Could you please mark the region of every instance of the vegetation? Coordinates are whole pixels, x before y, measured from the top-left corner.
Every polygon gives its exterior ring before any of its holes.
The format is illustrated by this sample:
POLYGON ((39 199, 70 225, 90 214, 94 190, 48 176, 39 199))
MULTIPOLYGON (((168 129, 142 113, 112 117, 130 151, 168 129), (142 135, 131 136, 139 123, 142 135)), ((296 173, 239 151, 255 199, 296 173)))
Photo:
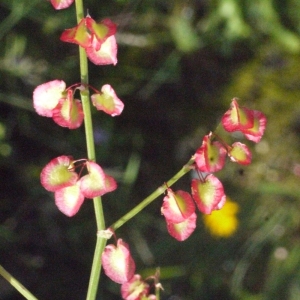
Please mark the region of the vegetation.
MULTIPOLYGON (((299 1, 245 0, 175 1, 159 0, 103 1, 87 0, 85 6, 97 21, 108 17, 118 24, 118 65, 101 68, 90 64, 90 84, 98 88, 109 82, 113 85, 125 105, 124 112, 116 118, 93 115, 97 160, 120 185, 115 192, 107 194, 103 202, 107 225, 112 224, 176 173, 201 144, 203 137, 218 124, 233 97, 239 97, 243 106, 263 111, 268 119, 267 130, 261 142, 251 148, 253 155, 252 165, 245 167, 234 165, 220 172, 220 177, 232 204, 219 218, 209 221, 199 216, 195 232, 186 241, 179 243, 168 234, 160 208, 164 197, 154 202, 133 219, 117 231, 128 243, 140 274, 146 276, 155 272, 156 267, 160 266, 160 281, 164 288, 160 298, 191 299, 292 300, 300 298, 299 272, 300 268, 299 214, 300 210, 299 178, 300 174, 299 123, 300 6, 299 1)), ((85 299, 96 237, 92 201, 83 206, 78 214, 71 219, 60 213, 55 206, 52 193, 45 191, 40 183, 40 171, 49 161, 63 153, 85 158, 84 127, 73 131, 59 127, 49 118, 42 118, 35 113, 32 104, 32 92, 37 85, 60 77, 69 84, 80 81, 77 46, 59 42, 60 32, 75 25, 75 7, 56 12, 47 0, 0 0, 0 8, 0 137, 0 264, 40 299, 85 299)), ((97 299, 107 300, 120 299, 120 286, 102 275, 97 299)), ((0 278, 0 298, 7 300, 24 299, 6 280, 0 278)), ((188 190, 191 178, 186 175, 174 188, 188 190)))

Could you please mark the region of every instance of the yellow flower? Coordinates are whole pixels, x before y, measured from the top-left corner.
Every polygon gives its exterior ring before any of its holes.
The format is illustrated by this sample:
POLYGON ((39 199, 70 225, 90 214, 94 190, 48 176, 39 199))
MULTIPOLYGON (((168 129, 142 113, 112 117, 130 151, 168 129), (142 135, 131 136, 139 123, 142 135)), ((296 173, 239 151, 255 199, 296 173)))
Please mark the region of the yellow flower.
POLYGON ((205 227, 210 231, 211 235, 218 237, 222 237, 227 238, 234 234, 237 229, 239 223, 238 219, 236 215, 239 210, 238 203, 231 201, 227 196, 225 204, 222 209, 213 211, 210 215, 203 215, 203 219, 205 227))

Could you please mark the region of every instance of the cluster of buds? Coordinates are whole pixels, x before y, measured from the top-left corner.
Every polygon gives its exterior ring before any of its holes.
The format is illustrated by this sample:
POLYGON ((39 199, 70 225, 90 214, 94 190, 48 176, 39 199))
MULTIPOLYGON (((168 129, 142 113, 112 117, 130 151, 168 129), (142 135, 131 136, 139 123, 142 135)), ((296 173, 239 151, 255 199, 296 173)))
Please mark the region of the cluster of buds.
MULTIPOLYGON (((195 203, 200 212, 210 215, 212 211, 221 209, 225 203, 226 197, 222 183, 213 173, 220 171, 224 167, 227 155, 232 162, 243 165, 247 165, 251 163, 251 153, 248 147, 244 144, 240 142, 236 142, 231 145, 226 144, 218 135, 211 132, 203 138, 202 144, 197 150, 194 156, 195 164, 194 166, 199 176, 199 179, 193 179, 191 183, 191 195, 187 192, 180 190, 175 192, 171 189, 167 187, 167 195, 164 197, 161 211, 166 220, 168 232, 177 240, 182 241, 188 238, 196 228, 196 224, 195 203)), ((237 99, 232 99, 230 110, 226 111, 222 118, 221 123, 224 129, 228 132, 240 132, 249 140, 258 143, 262 137, 265 129, 267 120, 265 116, 262 112, 248 109, 244 107, 239 107, 237 99)))
MULTIPOLYGON (((81 91, 87 88, 79 84, 75 84, 70 87, 66 88, 66 83, 62 80, 52 80, 54 81, 47 82, 36 87, 33 93, 33 104, 36 111, 39 115, 52 118, 54 122, 63 127, 66 127, 70 129, 75 129, 81 126, 84 116, 82 105, 79 99, 74 99, 74 94, 77 89, 81 91)), ((90 86, 95 92, 91 97, 92 104, 96 107, 97 110, 101 110, 112 116, 116 116, 122 113, 124 106, 123 102, 118 98, 113 88, 108 84, 102 85, 101 92, 90 86)))
MULTIPOLYGON (((45 189, 54 193, 55 202, 59 210, 68 216, 73 216, 77 213, 85 198, 90 199, 112 191, 117 188, 117 183, 112 177, 105 174, 102 168, 92 160, 85 159, 75 160, 70 156, 63 155, 53 159, 44 167, 40 175, 41 183, 45 189), (79 168, 79 173, 76 172, 76 168, 79 168)), ((33 105, 36 112, 42 116, 52 118, 54 122, 60 126, 72 129, 76 129, 82 125, 84 118, 84 112, 82 104, 80 100, 74 97, 77 90, 83 94, 89 95, 88 88, 94 91, 90 98, 92 103, 96 108, 112 116, 116 116, 122 113, 124 106, 123 102, 119 99, 114 90, 109 84, 103 85, 100 91, 89 85, 84 85, 77 83, 67 87, 63 80, 56 79, 37 86, 33 93, 33 105)), ((98 24, 89 16, 86 17, 82 19, 76 27, 64 31, 61 36, 61 41, 75 43, 84 48, 90 60, 97 65, 117 64, 117 48, 115 36, 117 26, 110 19, 105 19, 98 24)), ((74 0, 51 0, 51 3, 55 9, 64 9, 73 4, 74 0)))
MULTIPOLYGON (((117 63, 117 45, 115 35, 117 28, 116 24, 109 19, 105 19, 98 23, 88 15, 87 17, 81 19, 78 25, 72 28, 65 30, 61 35, 60 39, 65 42, 74 43, 84 48, 88 58, 90 59, 90 61, 97 65, 107 65, 111 64, 116 65, 117 63)), ((56 9, 63 9, 68 7, 72 4, 74 0, 51 0, 52 5, 56 9)))
POLYGON ((77 213, 83 202, 84 198, 93 199, 94 197, 101 196, 116 189, 117 187, 116 181, 110 176, 104 173, 103 169, 97 164, 95 162, 84 159, 75 161, 71 156, 60 156, 50 161, 43 169, 41 173, 41 183, 45 189, 51 192, 54 192, 55 202, 59 210, 66 215, 71 217, 77 213), (83 172, 83 168, 86 168, 87 175, 80 176, 83 172), (79 173, 75 172, 77 163, 81 164, 77 166, 80 168, 79 173))
POLYGON ((139 274, 135 274, 136 265, 130 253, 129 246, 122 239, 118 239, 116 243, 118 245, 111 244, 107 245, 104 250, 102 254, 102 265, 105 273, 110 279, 119 284, 121 284, 121 291, 122 299, 127 300, 156 300, 156 296, 150 293, 150 285, 146 282, 150 280, 156 282, 157 280, 156 276, 151 276, 144 280, 139 274))

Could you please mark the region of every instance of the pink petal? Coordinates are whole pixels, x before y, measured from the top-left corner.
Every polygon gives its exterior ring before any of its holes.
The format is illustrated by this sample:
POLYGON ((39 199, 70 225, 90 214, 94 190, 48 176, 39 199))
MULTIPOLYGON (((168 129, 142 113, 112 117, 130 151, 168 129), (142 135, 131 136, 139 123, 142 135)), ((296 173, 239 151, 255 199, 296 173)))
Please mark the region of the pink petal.
POLYGON ((252 154, 251 153, 249 149, 246 145, 239 142, 234 142, 236 143, 233 143, 229 152, 228 151, 229 158, 230 156, 231 161, 236 162, 242 165, 247 165, 251 163, 252 154))
POLYGON ((224 194, 221 199, 221 200, 217 205, 214 210, 220 210, 224 206, 226 202, 226 198, 227 198, 225 194, 224 194))
POLYGON ((66 85, 64 81, 60 80, 54 80, 40 85, 36 87, 33 93, 33 105, 37 113, 42 116, 48 117, 52 117, 53 111, 53 110, 57 105, 59 101, 63 96, 64 98, 64 92, 66 88, 66 85))
POLYGON ((129 248, 127 244, 120 239, 117 240, 117 246, 111 244, 106 246, 102 254, 102 263, 105 274, 112 280, 120 284, 127 282, 133 277, 135 270, 135 263, 131 256, 129 248))
POLYGON ((51 3, 56 10, 64 9, 69 7, 74 1, 75 0, 51 0, 51 3))
POLYGON ((72 166, 72 157, 68 156, 59 156, 59 157, 52 159, 43 169, 40 176, 42 186, 47 190, 54 192, 62 188, 73 185, 77 182, 78 176, 75 172, 71 170, 72 166))
POLYGON ((121 287, 121 291, 122 299, 127 300, 138 300, 147 295, 149 291, 149 286, 146 282, 142 280, 141 276, 139 274, 135 274, 128 282, 123 283, 121 287))
POLYGON ((197 217, 196 213, 192 213, 186 220, 180 223, 174 224, 176 223, 169 222, 166 218, 167 225, 167 229, 170 235, 179 241, 183 241, 187 239, 194 231, 196 227, 196 221, 197 217))
POLYGON ((97 40, 94 36, 91 47, 86 48, 86 53, 91 62, 92 62, 97 65, 107 65, 111 64, 116 65, 117 63, 117 45, 116 40, 114 35, 109 37, 108 37, 104 43, 101 46, 100 50, 95 50, 97 49, 99 44, 97 40))
POLYGON ((117 188, 117 184, 115 180, 111 177, 105 174, 101 167, 99 165, 92 161, 87 161, 86 164, 88 170, 88 174, 83 176, 79 181, 80 181, 80 185, 81 191, 85 197, 91 199, 98 196, 101 196, 116 189, 117 188))
POLYGON ((196 152, 195 157, 195 162, 198 169, 202 172, 216 172, 222 169, 224 166, 227 153, 225 148, 224 148, 220 142, 216 141, 212 142, 211 139, 211 134, 204 136, 202 145, 201 146, 196 152))
POLYGON ((68 96, 69 97, 60 99, 59 103, 58 104, 53 111, 53 118, 54 122, 63 127, 66 127, 70 129, 76 129, 81 126, 82 123, 84 118, 84 115, 81 102, 77 99, 73 99, 73 93, 70 89, 68 92, 68 96))
POLYGON ((192 188, 192 195, 195 201, 198 208, 202 213, 209 214, 216 209, 224 196, 224 191, 223 186, 219 179, 212 174, 209 174, 205 179, 205 181, 194 179, 193 178, 191 186, 192 188))
POLYGON ((195 207, 194 202, 190 194, 186 192, 181 190, 174 192, 169 188, 166 195, 163 200, 163 205, 161 209, 162 214, 163 214, 168 221, 172 223, 180 223, 187 219, 191 214, 195 212, 195 207))
POLYGON ((101 110, 108 114, 112 116, 116 116, 121 114, 123 110, 124 106, 123 102, 118 98, 115 92, 112 87, 108 84, 107 84, 102 87, 101 91, 102 93, 101 94, 97 93, 92 95, 91 98, 93 105, 98 109, 96 110, 101 110))
POLYGON ((243 130, 243 132, 246 138, 256 143, 258 143, 261 139, 264 133, 266 126, 267 122, 267 118, 266 117, 262 112, 254 110, 253 112, 254 114, 254 124, 252 128, 247 129, 243 130))
POLYGON ((254 119, 253 111, 248 109, 244 107, 239 107, 238 103, 236 98, 233 98, 231 103, 231 107, 223 116, 221 122, 225 130, 229 132, 238 131, 242 131, 253 127, 254 119))
POLYGON ((83 203, 84 199, 84 197, 80 190, 79 184, 77 182, 76 184, 71 186, 60 189, 55 192, 55 203, 59 210, 66 215, 70 217, 74 216, 78 211, 83 203))

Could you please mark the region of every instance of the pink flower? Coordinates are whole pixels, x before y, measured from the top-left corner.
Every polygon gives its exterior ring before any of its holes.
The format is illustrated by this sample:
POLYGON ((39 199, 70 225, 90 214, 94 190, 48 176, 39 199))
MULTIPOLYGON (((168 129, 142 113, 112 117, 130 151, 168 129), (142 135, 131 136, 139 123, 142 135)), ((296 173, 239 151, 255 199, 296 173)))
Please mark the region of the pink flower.
POLYGON ((111 64, 116 65, 117 61, 117 45, 115 37, 116 29, 116 25, 109 19, 103 19, 100 23, 96 23, 90 16, 88 16, 80 21, 78 25, 70 29, 66 29, 61 35, 60 39, 65 42, 76 43, 84 48, 88 57, 94 64, 99 65, 106 65, 111 64))
POLYGON ((101 110, 108 114, 112 116, 116 116, 121 114, 123 110, 124 106, 123 102, 118 98, 113 88, 108 84, 105 85, 101 87, 101 93, 97 93, 92 95, 91 98, 93 104, 96 108, 97 110, 101 110))
POLYGON ((212 174, 209 174, 204 181, 195 179, 192 180, 191 186, 193 199, 194 199, 198 208, 202 213, 206 214, 210 214, 213 210, 220 209, 224 205, 225 201, 225 195, 224 191, 223 186, 220 180, 212 174))
POLYGON ((83 47, 84 48, 89 47, 91 43, 91 36, 89 32, 88 31, 86 24, 86 18, 83 18, 78 24, 77 26, 69 29, 64 30, 64 31, 61 35, 60 39, 65 42, 74 43, 79 45, 83 47))
POLYGON ((49 117, 53 118, 54 122, 63 127, 67 127, 70 129, 75 129, 81 126, 84 116, 81 103, 78 99, 74 99, 72 90, 66 90, 66 85, 64 81, 60 80, 52 80, 54 81, 47 82, 36 87, 33 93, 33 105, 37 113, 42 116, 49 117))
POLYGON ((104 194, 112 191, 116 189, 117 185, 114 179, 110 176, 106 175, 102 169, 99 165, 92 161, 88 161, 87 160, 86 165, 88 172, 88 174, 83 176, 79 181, 80 181, 80 187, 81 191, 86 198, 91 198, 91 199, 98 196, 102 196, 104 194))
POLYGON ((212 134, 211 132, 209 135, 204 136, 202 144, 200 148, 196 151, 195 158, 195 162, 198 169, 202 172, 216 172, 222 169, 224 166, 227 153, 225 148, 224 148, 220 142, 216 141, 212 142, 211 140, 212 134))
POLYGON ((163 204, 161 210, 162 213, 165 217, 168 222, 176 223, 180 223, 187 219, 191 214, 195 212, 195 205, 193 200, 190 194, 186 192, 181 190, 174 192, 173 193, 172 189, 168 188, 167 193, 163 200, 163 204))
POLYGON ((81 126, 82 123, 84 118, 84 115, 82 107, 80 100, 76 99, 73 98, 73 92, 72 90, 68 90, 67 97, 65 98, 61 98, 58 103, 56 107, 52 110, 53 115, 52 117, 54 121, 54 122, 63 127, 66 127, 70 129, 76 129, 81 126))
POLYGON ((74 185, 63 188, 60 189, 55 192, 55 203, 59 210, 67 216, 70 217, 74 216, 79 210, 84 201, 84 196, 81 190, 80 191, 80 186, 78 182, 77 181, 74 185))
POLYGON ((51 160, 43 169, 40 176, 42 186, 49 191, 54 192, 62 188, 74 185, 78 179, 78 175, 73 169, 73 161, 72 157, 68 156, 61 156, 51 160))
POLYGON ((116 189, 117 185, 116 181, 105 173, 99 165, 92 161, 85 160, 84 165, 87 169, 88 173, 80 178, 79 174, 82 174, 82 165, 78 175, 75 171, 75 164, 78 163, 71 158, 73 157, 65 156, 60 156, 50 161, 43 169, 41 173, 41 185, 47 190, 55 193, 55 202, 60 211, 70 217, 76 214, 83 203, 84 198, 92 198, 103 195, 116 189))
POLYGON ((122 299, 127 300, 137 300, 146 299, 144 298, 149 292, 149 286, 142 278, 139 274, 135 274, 130 280, 122 284, 121 289, 121 291, 122 299))
POLYGON ((58 104, 60 99, 66 97, 66 85, 64 81, 60 80, 52 80, 54 81, 47 82, 36 87, 33 93, 33 104, 34 108, 39 115, 47 117, 53 117, 53 110, 58 104))
POLYGON ((228 156, 229 156, 231 161, 236 162, 243 165, 247 165, 251 163, 252 154, 251 153, 249 149, 246 145, 239 142, 236 142, 232 144, 232 146, 228 149, 230 149, 228 152, 228 156))
POLYGON ((74 1, 75 0, 51 0, 51 3, 56 10, 64 9, 69 7, 74 1))
POLYGON ((103 268, 105 273, 109 278, 117 283, 122 284, 129 281, 133 277, 135 270, 135 263, 131 256, 129 248, 127 244, 120 239, 117 240, 117 246, 111 244, 106 246, 102 254, 102 262, 103 268))
POLYGON ((244 134, 247 139, 256 142, 256 143, 260 141, 264 133, 266 127, 267 119, 265 115, 262 112, 254 110, 250 110, 244 107, 239 107, 236 97, 232 99, 231 107, 223 116, 221 121, 223 126, 225 130, 229 132, 240 131, 244 134))
POLYGON ((252 128, 254 123, 254 116, 253 111, 248 109, 244 107, 239 107, 237 100, 239 100, 237 98, 233 98, 231 103, 231 107, 223 116, 221 121, 223 126, 225 130, 229 132, 238 131, 242 131, 246 129, 252 128))

